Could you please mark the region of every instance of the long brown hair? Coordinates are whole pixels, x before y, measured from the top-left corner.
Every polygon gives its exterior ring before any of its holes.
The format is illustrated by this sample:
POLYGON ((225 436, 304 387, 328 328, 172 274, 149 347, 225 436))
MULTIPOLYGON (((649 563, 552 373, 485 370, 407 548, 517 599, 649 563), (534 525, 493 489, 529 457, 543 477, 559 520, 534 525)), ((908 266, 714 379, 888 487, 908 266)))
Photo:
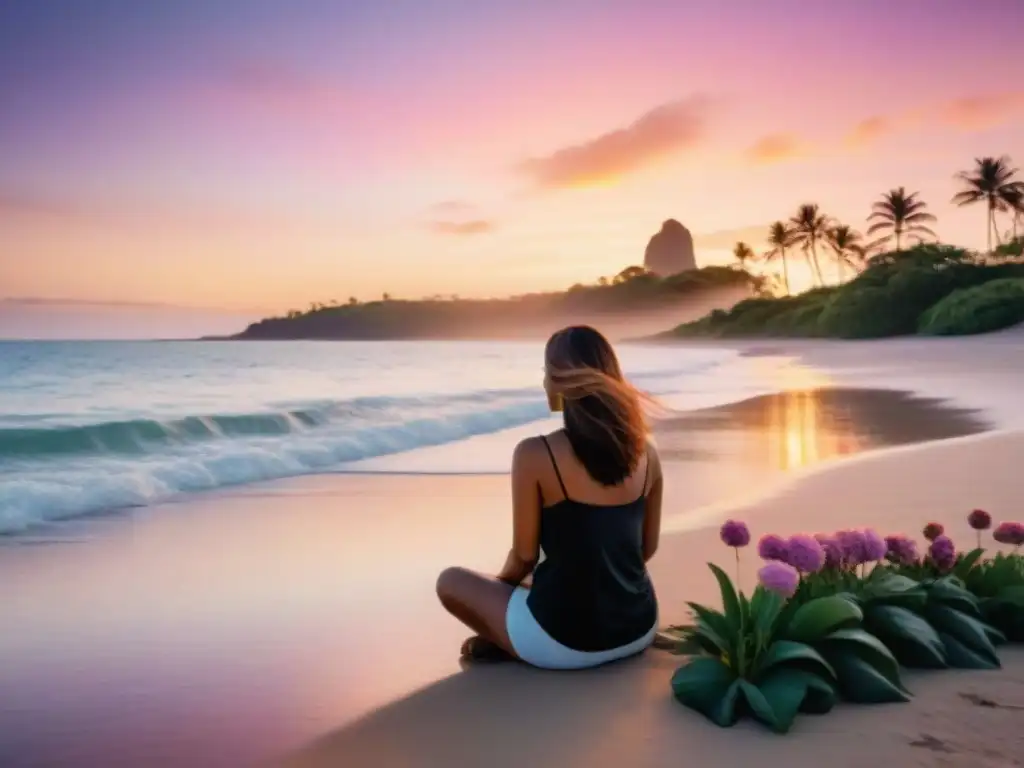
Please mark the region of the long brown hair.
POLYGON ((548 341, 545 352, 546 367, 549 380, 564 402, 563 417, 565 431, 574 452, 590 476, 603 485, 617 485, 635 472, 646 449, 648 429, 643 408, 643 397, 624 377, 614 351, 604 335, 589 326, 572 326, 555 333, 548 341))

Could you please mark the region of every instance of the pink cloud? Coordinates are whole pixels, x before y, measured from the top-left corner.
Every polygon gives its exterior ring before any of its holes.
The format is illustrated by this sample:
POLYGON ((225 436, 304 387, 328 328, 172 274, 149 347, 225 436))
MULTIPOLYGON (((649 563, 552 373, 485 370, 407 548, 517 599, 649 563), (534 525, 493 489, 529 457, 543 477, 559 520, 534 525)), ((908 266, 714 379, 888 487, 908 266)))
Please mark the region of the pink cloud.
POLYGON ((863 120, 853 127, 846 137, 845 143, 851 147, 862 147, 873 143, 882 137, 892 132, 895 127, 890 119, 880 116, 874 116, 863 120))
POLYGON ((1024 112, 1024 93, 1012 92, 1006 93, 966 97, 953 100, 940 106, 937 110, 938 117, 950 125, 965 130, 979 130, 999 125, 1024 112))
POLYGON ((553 189, 596 185, 611 182, 647 166, 668 155, 696 146, 704 139, 708 102, 705 97, 692 97, 655 107, 624 128, 612 130, 577 144, 561 148, 545 156, 526 160, 520 167, 539 187, 553 189))

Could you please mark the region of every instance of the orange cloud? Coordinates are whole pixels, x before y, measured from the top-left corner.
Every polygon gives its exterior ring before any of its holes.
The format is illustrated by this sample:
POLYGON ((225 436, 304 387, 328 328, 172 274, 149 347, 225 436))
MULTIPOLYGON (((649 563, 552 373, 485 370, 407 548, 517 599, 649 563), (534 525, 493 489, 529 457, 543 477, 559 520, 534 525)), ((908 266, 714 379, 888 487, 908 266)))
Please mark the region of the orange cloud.
POLYGON ((748 161, 755 164, 768 164, 782 161, 798 155, 800 151, 800 145, 795 136, 791 134, 771 134, 763 137, 745 151, 745 156, 748 161))
POLYGON ((496 227, 494 223, 490 221, 482 219, 476 219, 465 221, 452 221, 442 220, 431 222, 429 226, 431 230, 438 234, 464 236, 472 235, 485 234, 493 231, 496 227))
POLYGON ((891 133, 894 129, 892 122, 887 118, 879 116, 873 116, 862 121, 855 125, 845 139, 846 145, 852 147, 862 147, 875 142, 884 135, 891 133))
POLYGON ((941 105, 937 111, 938 117, 950 125, 965 130, 979 130, 1003 123, 1024 111, 1024 93, 1014 92, 961 98, 941 105))
POLYGON ((578 144, 559 149, 544 157, 526 160, 520 168, 530 176, 539 187, 554 189, 607 184, 649 165, 656 160, 699 143, 704 138, 708 101, 705 97, 693 97, 661 105, 649 111, 627 127, 608 132, 578 144))
POLYGON ((460 200, 453 199, 441 201, 432 205, 428 209, 431 214, 438 216, 466 216, 476 212, 477 207, 471 203, 460 200))

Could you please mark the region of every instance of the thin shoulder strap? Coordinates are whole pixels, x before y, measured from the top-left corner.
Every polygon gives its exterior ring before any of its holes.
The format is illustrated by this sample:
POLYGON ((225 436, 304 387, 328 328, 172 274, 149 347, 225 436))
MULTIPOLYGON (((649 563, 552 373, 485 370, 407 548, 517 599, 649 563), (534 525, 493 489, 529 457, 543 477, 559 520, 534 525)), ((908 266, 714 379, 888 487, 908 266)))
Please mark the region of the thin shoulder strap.
POLYGON ((637 503, 645 498, 648 492, 648 485, 650 465, 650 453, 645 454, 646 461, 644 479, 641 489, 641 493, 637 500, 637 503))
POLYGON ((569 500, 569 495, 564 484, 556 459, 546 436, 540 436, 546 448, 548 453, 562 492, 565 499, 569 500))

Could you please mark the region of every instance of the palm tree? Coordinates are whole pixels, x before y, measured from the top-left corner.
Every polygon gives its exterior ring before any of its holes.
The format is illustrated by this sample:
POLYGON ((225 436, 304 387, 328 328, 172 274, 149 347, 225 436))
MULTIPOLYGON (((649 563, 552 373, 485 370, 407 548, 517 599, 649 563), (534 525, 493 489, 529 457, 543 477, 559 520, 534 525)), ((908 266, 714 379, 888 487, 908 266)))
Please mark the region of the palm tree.
POLYGON ((770 225, 767 242, 771 249, 762 256, 767 261, 771 261, 777 258, 782 258, 784 281, 787 295, 791 293, 788 275, 788 264, 785 250, 794 244, 793 230, 790 225, 782 221, 776 221, 770 225))
POLYGON ((829 217, 821 213, 818 204, 803 204, 798 209, 797 213, 790 219, 793 229, 793 244, 801 246, 805 254, 810 256, 809 260, 815 273, 818 284, 823 286, 823 280, 817 254, 817 244, 825 239, 826 233, 831 223, 829 217))
POLYGON ((835 224, 826 232, 826 242, 835 255, 839 269, 839 283, 844 282, 844 266, 849 266, 856 271, 862 265, 866 258, 867 250, 862 238, 861 234, 847 225, 835 224))
POLYGON ((881 200, 873 204, 871 213, 868 218, 868 222, 872 222, 867 231, 868 236, 880 232, 885 232, 884 241, 894 236, 896 253, 900 253, 903 235, 920 237, 924 235, 936 237, 934 232, 926 225, 936 221, 936 217, 926 211, 927 205, 919 196, 918 192, 907 193, 902 185, 883 195, 881 200))
POLYGON ((733 250, 733 255, 739 264, 740 268, 745 271, 748 263, 752 262, 756 257, 756 255, 751 247, 746 242, 737 242, 733 250))
POLYGON ((1024 183, 1014 178, 1020 170, 1011 166, 1012 161, 1006 155, 998 158, 989 157, 975 158, 975 167, 973 171, 962 171, 955 176, 965 187, 953 197, 952 201, 958 205, 963 206, 985 201, 988 209, 987 230, 987 238, 988 252, 992 252, 992 237, 994 232, 998 242, 999 236, 996 226, 996 213, 1014 210, 1024 195, 1024 183))

